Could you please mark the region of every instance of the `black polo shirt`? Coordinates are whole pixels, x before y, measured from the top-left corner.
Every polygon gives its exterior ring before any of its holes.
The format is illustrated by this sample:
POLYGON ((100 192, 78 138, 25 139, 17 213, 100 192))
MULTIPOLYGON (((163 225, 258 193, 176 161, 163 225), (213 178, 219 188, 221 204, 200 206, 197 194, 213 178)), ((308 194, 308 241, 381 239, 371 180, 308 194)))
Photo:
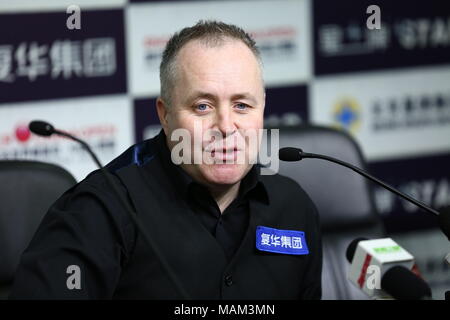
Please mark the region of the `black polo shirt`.
POLYGON ((259 179, 259 169, 254 165, 242 180, 240 186, 237 198, 233 200, 229 206, 221 213, 217 203, 211 195, 206 187, 196 182, 179 166, 173 164, 171 160, 171 156, 165 140, 166 136, 161 131, 161 139, 157 140, 163 167, 167 175, 172 180, 173 185, 205 227, 216 239, 224 251, 229 261, 240 244, 248 227, 249 215, 249 199, 260 201, 268 202, 267 194, 263 184, 259 179))
POLYGON ((220 216, 217 206, 206 190, 189 179, 170 160, 162 132, 157 137, 132 146, 107 166, 123 194, 128 200, 158 250, 150 249, 100 172, 96 171, 61 196, 49 210, 22 256, 14 281, 11 298, 21 299, 177 299, 183 297, 161 262, 161 256, 168 264, 176 280, 191 299, 319 299, 321 295, 321 277, 322 255, 318 215, 314 204, 298 184, 291 179, 278 175, 259 175, 255 166, 243 180, 237 199, 220 216), (266 252, 258 246, 258 232, 262 227, 285 232, 302 232, 309 251, 294 255, 287 252, 266 252))

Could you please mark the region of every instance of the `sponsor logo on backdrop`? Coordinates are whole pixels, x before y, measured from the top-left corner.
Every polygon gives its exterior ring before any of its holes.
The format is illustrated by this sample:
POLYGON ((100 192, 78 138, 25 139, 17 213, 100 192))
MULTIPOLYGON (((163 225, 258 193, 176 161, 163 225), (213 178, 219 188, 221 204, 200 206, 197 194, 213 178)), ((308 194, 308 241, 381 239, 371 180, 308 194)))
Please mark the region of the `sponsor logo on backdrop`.
POLYGON ((298 26, 286 24, 287 25, 282 25, 272 28, 268 28, 257 30, 248 30, 255 40, 260 51, 262 58, 265 63, 270 63, 284 61, 284 59, 294 59, 298 53, 299 47, 298 36, 299 30, 298 26))
POLYGON ((390 43, 390 31, 388 26, 383 24, 381 28, 377 30, 373 30, 367 29, 365 25, 351 24, 345 27, 334 24, 327 25, 324 25, 319 28, 319 51, 321 55, 326 57, 341 56, 347 56, 369 54, 374 52, 385 51, 388 47, 390 43))
POLYGON ((450 15, 442 7, 441 1, 433 0, 408 6, 401 3, 385 0, 376 2, 382 14, 380 28, 371 29, 367 27, 367 20, 366 8, 369 3, 368 1, 362 1, 357 4, 343 4, 339 2, 329 3, 323 0, 313 1, 315 22, 315 69, 317 74, 321 74, 386 68, 449 63, 450 49, 450 15), (327 13, 334 10, 339 13, 334 16, 327 13))
POLYGON ((361 124, 361 108, 359 104, 355 99, 351 98, 345 98, 337 101, 333 109, 333 117, 336 127, 340 129, 344 129, 355 134, 359 128, 361 124))
MULTIPOLYGON (((246 29, 256 42, 261 54, 262 59, 265 63, 269 63, 279 61, 283 62, 286 59, 294 58, 298 50, 298 31, 296 26, 290 25, 281 25, 271 28, 269 27, 257 29, 246 29)), ((158 71, 162 56, 163 51, 171 35, 165 35, 163 36, 148 36, 144 38, 143 45, 145 65, 151 71, 158 71)))
MULTIPOLYGON (((78 144, 74 144, 66 139, 58 136, 49 138, 39 137, 31 133, 28 128, 28 122, 22 122, 16 124, 11 132, 0 132, 0 159, 38 159, 42 161, 49 161, 53 162, 58 159, 70 158, 72 161, 86 158, 85 152, 78 144), (61 147, 61 143, 66 144, 68 143, 72 144, 69 149, 61 147), (66 154, 68 150, 71 154, 66 154)), ((94 150, 104 155, 113 155, 116 149, 115 135, 117 134, 117 127, 108 123, 89 126, 82 126, 76 129, 63 130, 78 137, 83 137, 94 150)))
POLYGON ((450 151, 450 140, 446 137, 450 136, 450 88, 449 83, 450 71, 449 67, 418 68, 402 72, 381 72, 369 74, 360 74, 350 77, 323 77, 314 81, 312 85, 312 105, 310 111, 312 115, 312 121, 319 124, 330 125, 350 132, 360 144, 367 159, 371 161, 411 156, 419 153, 420 155, 441 153, 450 151))
POLYGON ((22 13, 0 15, 0 28, 5 30, 14 29, 14 36, 4 36, 0 41, 0 92, 5 92, 0 97, 0 103, 92 95, 122 93, 126 91, 126 82, 123 19, 123 10, 92 11, 82 10, 83 29, 77 30, 69 30, 66 25, 67 15, 65 10, 52 12, 22 13))
POLYGON ((170 37, 170 34, 165 36, 159 36, 155 37, 149 36, 145 37, 143 42, 144 58, 145 64, 148 69, 149 70, 154 72, 159 69, 159 65, 161 61, 164 48, 170 37))
MULTIPOLYGON (((446 126, 450 124, 450 91, 447 93, 442 91, 440 92, 425 94, 415 94, 391 96, 386 98, 382 97, 375 99, 369 103, 368 112, 369 116, 367 120, 373 133, 396 131, 407 129, 417 129, 429 127, 433 127, 446 126)), ((360 105, 355 99, 349 98, 337 100, 332 110, 332 115, 336 127, 346 130, 356 135, 361 124, 362 112, 360 105)))
POLYGON ((194 25, 198 21, 206 18, 219 20, 237 25, 243 28, 253 36, 260 50, 264 66, 264 77, 266 84, 270 86, 274 85, 278 86, 303 82, 309 80, 311 72, 309 43, 310 31, 309 17, 308 13, 310 1, 287 1, 281 7, 276 1, 265 1, 255 5, 254 1, 227 2, 222 1, 218 2, 160 3, 156 4, 152 3, 137 5, 131 5, 127 12, 127 19, 129 23, 128 34, 130 74, 130 89, 133 94, 139 96, 151 96, 159 94, 159 66, 163 50, 171 35, 185 27, 194 25), (253 12, 249 17, 248 12, 253 12))
POLYGON ((371 125, 374 132, 393 131, 407 129, 419 129, 429 127, 449 126, 450 122, 450 89, 447 92, 443 91, 427 94, 420 94, 400 95, 377 99, 373 101, 370 106, 370 110, 372 117, 371 125))
POLYGON ((50 44, 40 44, 34 41, 30 43, 22 42, 16 46, 12 45, 0 45, 0 82, 14 83, 16 79, 21 77, 25 78, 30 82, 35 82, 39 76, 48 76, 52 79, 70 79, 76 77, 80 78, 85 77, 103 77, 113 75, 116 71, 116 44, 114 38, 94 38, 81 41, 61 40, 56 40, 50 44))
POLYGON ((107 163, 126 149, 133 143, 132 134, 132 122, 131 109, 127 97, 115 96, 103 96, 99 98, 69 100, 60 100, 52 102, 41 102, 5 105, 0 110, 0 159, 24 159, 55 163, 65 168, 79 180, 83 178, 90 172, 96 168, 89 155, 79 144, 60 136, 42 137, 32 134, 27 127, 31 120, 44 120, 53 124, 56 128, 70 133, 86 141, 94 150, 103 164, 107 163), (72 120, 75 113, 76 121, 72 120))

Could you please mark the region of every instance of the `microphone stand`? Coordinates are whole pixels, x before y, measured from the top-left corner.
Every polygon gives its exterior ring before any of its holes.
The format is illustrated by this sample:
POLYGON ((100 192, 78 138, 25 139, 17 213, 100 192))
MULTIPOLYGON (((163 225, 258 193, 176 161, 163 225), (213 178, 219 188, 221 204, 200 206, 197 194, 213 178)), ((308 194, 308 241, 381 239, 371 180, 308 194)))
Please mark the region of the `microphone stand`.
POLYGON ((439 215, 439 212, 430 207, 423 203, 415 199, 387 184, 382 181, 359 168, 351 164, 329 156, 311 153, 306 153, 302 152, 302 158, 311 158, 320 159, 336 163, 343 166, 348 168, 356 172, 370 180, 380 185, 384 188, 390 191, 400 197, 414 204, 424 210, 437 216, 439 215))

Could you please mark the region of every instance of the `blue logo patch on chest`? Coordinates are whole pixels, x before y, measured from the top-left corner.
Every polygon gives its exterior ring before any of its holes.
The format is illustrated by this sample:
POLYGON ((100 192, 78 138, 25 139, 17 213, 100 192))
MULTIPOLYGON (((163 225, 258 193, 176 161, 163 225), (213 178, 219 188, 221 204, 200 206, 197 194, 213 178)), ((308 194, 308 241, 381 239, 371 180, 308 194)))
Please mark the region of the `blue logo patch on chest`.
POLYGON ((301 231, 276 229, 262 226, 257 226, 256 231, 256 246, 258 250, 270 252, 283 254, 300 255, 305 255, 309 253, 305 237, 305 233, 301 231))

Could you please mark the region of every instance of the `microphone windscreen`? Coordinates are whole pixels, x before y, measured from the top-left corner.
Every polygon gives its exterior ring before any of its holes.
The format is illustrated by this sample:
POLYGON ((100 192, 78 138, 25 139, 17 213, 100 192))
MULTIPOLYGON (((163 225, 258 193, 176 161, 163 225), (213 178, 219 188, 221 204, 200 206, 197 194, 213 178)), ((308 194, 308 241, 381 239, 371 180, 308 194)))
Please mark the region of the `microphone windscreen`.
POLYGON ((441 210, 439 215, 438 216, 438 222, 440 227, 443 232, 447 237, 449 240, 450 242, 450 206, 446 206, 441 210))
POLYGON ((386 271, 381 280, 381 288, 397 300, 418 300, 426 298, 431 298, 432 293, 430 288, 426 282, 415 274, 410 270, 402 266, 395 266, 386 271))
POLYGON ((283 161, 288 161, 292 162, 293 161, 297 161, 302 160, 302 150, 298 148, 288 147, 283 148, 279 149, 279 159, 283 161))
POLYGON ((360 241, 364 241, 369 239, 361 237, 353 240, 348 246, 346 252, 346 257, 349 263, 352 263, 353 259, 357 246, 360 241))
POLYGON ((54 127, 50 124, 46 122, 37 120, 35 121, 30 122, 29 127, 30 131, 38 135, 45 136, 49 136, 53 134, 54 132, 54 127))

